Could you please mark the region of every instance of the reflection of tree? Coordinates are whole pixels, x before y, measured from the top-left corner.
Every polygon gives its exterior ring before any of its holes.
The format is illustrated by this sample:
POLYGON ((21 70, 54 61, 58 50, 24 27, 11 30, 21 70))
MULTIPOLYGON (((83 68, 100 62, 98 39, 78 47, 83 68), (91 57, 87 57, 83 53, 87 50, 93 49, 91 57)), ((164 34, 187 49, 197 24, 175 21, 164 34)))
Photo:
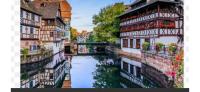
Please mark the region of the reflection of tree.
MULTIPOLYGON (((120 72, 119 72, 120 70, 118 69, 121 69, 113 65, 107 65, 106 66, 105 61, 108 60, 108 56, 106 55, 97 55, 93 56, 93 57, 100 62, 98 63, 100 64, 96 65, 97 68, 95 72, 94 71, 94 76, 95 82, 93 83, 93 87, 98 88, 119 88, 121 87, 119 81, 120 83, 119 79, 120 81, 120 72)), ((111 58, 110 56, 109 58, 111 58)))
POLYGON ((94 76, 95 82, 93 83, 93 87, 98 88, 121 88, 120 83, 120 77, 119 68, 118 68, 114 66, 101 65, 97 65, 97 68, 95 72, 94 71, 94 76))

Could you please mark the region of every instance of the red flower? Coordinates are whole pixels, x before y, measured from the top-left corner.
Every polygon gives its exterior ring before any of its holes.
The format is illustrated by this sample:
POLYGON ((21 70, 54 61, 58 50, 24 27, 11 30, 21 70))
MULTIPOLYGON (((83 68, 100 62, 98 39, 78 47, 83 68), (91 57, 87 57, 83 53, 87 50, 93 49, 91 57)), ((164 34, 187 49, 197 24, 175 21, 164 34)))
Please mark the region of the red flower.
POLYGON ((166 72, 167 75, 174 77, 176 74, 177 73, 173 71, 171 72, 166 72))
POLYGON ((181 61, 181 59, 182 59, 180 55, 176 55, 176 61, 181 61))

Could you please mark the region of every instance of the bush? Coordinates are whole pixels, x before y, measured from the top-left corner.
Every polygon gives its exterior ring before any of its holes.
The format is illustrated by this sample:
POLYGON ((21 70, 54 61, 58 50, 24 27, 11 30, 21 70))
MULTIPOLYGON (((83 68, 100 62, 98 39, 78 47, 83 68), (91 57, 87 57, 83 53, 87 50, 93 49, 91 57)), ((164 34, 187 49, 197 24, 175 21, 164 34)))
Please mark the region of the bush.
POLYGON ((22 73, 21 76, 21 80, 25 80, 28 79, 28 73, 24 72, 26 73, 22 73))
POLYGON ((175 54, 175 53, 177 49, 177 44, 173 43, 172 43, 170 44, 169 45, 169 53, 174 54, 175 54))
POLYGON ((27 48, 23 48, 21 51, 22 56, 23 54, 23 59, 27 59, 26 58, 29 52, 29 49, 27 48))
POLYGON ((149 50, 150 46, 150 43, 148 42, 144 42, 142 45, 143 50, 145 51, 149 50))
POLYGON ((159 52, 161 51, 164 46, 164 44, 162 43, 156 43, 156 51, 159 52))

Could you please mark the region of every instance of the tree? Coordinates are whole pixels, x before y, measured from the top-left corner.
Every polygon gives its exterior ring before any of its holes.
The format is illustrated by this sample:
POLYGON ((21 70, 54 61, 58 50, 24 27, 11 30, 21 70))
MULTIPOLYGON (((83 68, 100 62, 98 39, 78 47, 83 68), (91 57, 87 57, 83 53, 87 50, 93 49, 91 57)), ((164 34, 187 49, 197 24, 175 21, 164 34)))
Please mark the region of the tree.
POLYGON ((71 35, 71 39, 72 41, 76 41, 77 40, 77 36, 78 34, 77 29, 73 28, 72 27, 70 31, 71 35))
POLYGON ((100 10, 99 14, 93 16, 93 23, 95 26, 93 30, 94 32, 94 37, 95 41, 100 42, 106 42, 115 43, 115 42, 119 36, 119 28, 120 28, 119 26, 120 22, 118 18, 116 17, 118 16, 124 12, 126 7, 123 3, 115 3, 114 5, 110 5, 100 10))

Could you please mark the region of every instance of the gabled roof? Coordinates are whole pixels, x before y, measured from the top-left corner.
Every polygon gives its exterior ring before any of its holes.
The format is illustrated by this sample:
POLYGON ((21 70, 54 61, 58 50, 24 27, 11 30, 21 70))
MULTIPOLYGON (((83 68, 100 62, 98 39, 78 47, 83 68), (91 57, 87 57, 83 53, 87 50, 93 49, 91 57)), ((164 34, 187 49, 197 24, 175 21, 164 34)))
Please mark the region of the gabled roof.
MULTIPOLYGON (((154 4, 158 2, 167 3, 175 4, 179 2, 177 2, 168 0, 150 0, 149 2, 145 4, 135 8, 129 10, 124 12, 124 13, 118 16, 119 17, 120 17, 127 14, 135 11, 146 7, 147 6, 154 4)), ((135 4, 134 2, 132 5, 135 4)), ((139 1, 141 0, 137 0, 139 1)))
POLYGON ((41 14, 31 3, 31 1, 27 0, 20 0, 20 8, 25 10, 36 14, 41 15, 41 14))
POLYGON ((72 9, 70 5, 67 1, 63 0, 64 1, 60 1, 61 17, 62 16, 64 18, 70 18, 71 20, 71 11, 72 9))
POLYGON ((45 16, 42 18, 55 18, 56 14, 57 14, 56 12, 58 11, 55 11, 59 9, 61 13, 61 17, 65 19, 63 20, 67 19, 71 19, 71 9, 72 9, 69 3, 65 0, 34 0, 33 2, 36 7, 37 8, 41 11, 43 16, 45 16), (41 7, 41 4, 44 3, 45 7, 41 7))
POLYGON ((59 7, 59 2, 46 2, 34 1, 32 2, 35 7, 41 12, 42 16, 42 18, 47 19, 57 18, 55 17, 57 16, 57 12, 58 12, 60 8, 59 7))

